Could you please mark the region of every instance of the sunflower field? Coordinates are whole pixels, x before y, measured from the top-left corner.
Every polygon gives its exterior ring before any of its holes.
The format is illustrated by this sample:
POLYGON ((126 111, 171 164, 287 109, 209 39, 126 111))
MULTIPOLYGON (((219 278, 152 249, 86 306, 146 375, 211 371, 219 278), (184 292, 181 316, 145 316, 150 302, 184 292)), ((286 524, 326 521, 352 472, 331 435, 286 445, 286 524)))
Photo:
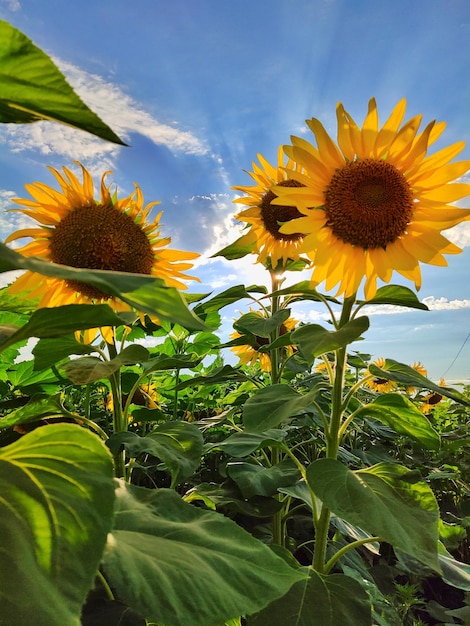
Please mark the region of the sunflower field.
MULTIPOLYGON (((464 147, 461 142, 428 155, 445 125, 432 122, 420 130, 421 118, 405 119, 406 102, 402 99, 381 127, 373 98, 361 128, 339 103, 337 139, 332 139, 318 119, 307 120, 311 140, 293 136, 291 145, 281 146, 274 166, 259 154, 249 173, 251 184, 236 186, 237 219, 246 226, 242 236, 217 254, 230 261, 248 255, 264 266, 272 287, 237 284, 219 293, 197 293, 196 253, 175 250, 161 233, 160 219, 138 185, 130 196, 120 197, 105 171, 97 182, 82 164, 51 171, 56 184, 25 183, 26 194, 11 207, 36 223, 14 233, 0 247, 0 272, 22 271, 0 295, 0 626, 391 626, 470 624, 470 456, 469 449, 470 389, 430 381, 424 363, 403 364, 385 357, 375 360, 360 350, 360 340, 369 329, 368 305, 428 309, 415 295, 421 284, 421 264, 446 265, 445 255, 461 252, 440 233, 470 218, 470 211, 452 204, 470 195, 470 185, 457 181, 470 169, 470 162, 453 160, 464 147), (299 323, 295 316, 298 304, 322 307, 325 325, 299 323), (227 338, 220 332, 223 310, 235 306, 242 311, 227 338), (298 270, 311 270, 310 279, 283 285, 298 270), (409 287, 392 283, 394 273, 411 282, 409 287), (17 359, 26 345, 33 345, 29 358, 17 359), (21 248, 7 245, 26 238, 21 248)), ((0 122, 29 123, 42 119, 68 124, 117 144, 123 142, 77 96, 49 57, 10 25, 2 21, 0 52, 2 62, 0 122)))

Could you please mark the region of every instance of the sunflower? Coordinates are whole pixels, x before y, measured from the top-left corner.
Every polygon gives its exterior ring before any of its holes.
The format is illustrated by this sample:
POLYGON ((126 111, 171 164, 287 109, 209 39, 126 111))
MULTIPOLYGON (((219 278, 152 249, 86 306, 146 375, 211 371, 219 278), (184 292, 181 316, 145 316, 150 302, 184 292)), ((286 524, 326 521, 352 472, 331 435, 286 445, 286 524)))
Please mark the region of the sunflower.
MULTIPOLYGON (((414 370, 424 377, 427 377, 428 373, 426 368, 424 366, 420 361, 413 363, 412 368, 414 370)), ((412 395, 416 392, 416 388, 412 386, 410 386, 406 388, 406 390, 407 394, 412 395)))
MULTIPOLYGON (((265 337, 256 336, 254 345, 247 344, 237 345, 231 348, 232 352, 237 355, 241 364, 253 366, 258 362, 260 370, 266 372, 271 372, 271 359, 269 353, 260 351, 260 348, 269 344, 270 340, 265 337)), ((279 327, 279 337, 293 330, 297 323, 297 319, 289 318, 279 327)), ((284 357, 291 356, 295 350, 294 346, 290 345, 281 348, 284 357)), ((231 340, 237 339, 243 335, 235 331, 230 336, 231 340)), ((255 311, 256 314, 262 316, 261 312, 255 311)))
POLYGON ((403 123, 406 105, 404 98, 397 104, 380 130, 375 99, 371 99, 366 117, 361 130, 339 102, 337 109, 338 132, 337 145, 316 118, 306 121, 316 140, 316 147, 304 139, 292 136, 292 145, 284 147, 287 156, 297 164, 297 168, 288 169, 286 176, 298 183, 297 187, 275 186, 271 191, 279 197, 272 200, 272 204, 295 207, 303 215, 281 226, 280 233, 286 235, 304 236, 298 253, 306 253, 314 263, 312 281, 315 286, 324 282, 327 291, 337 286, 338 295, 353 296, 365 277, 364 291, 366 299, 372 298, 377 290, 377 278, 388 284, 394 271, 414 282, 416 289, 421 287, 421 263, 443 266, 448 264, 443 254, 456 254, 462 251, 439 232, 470 218, 470 209, 459 209, 449 204, 470 194, 470 184, 452 183, 470 168, 470 161, 450 162, 464 147, 464 141, 454 144, 427 156, 428 147, 436 141, 445 128, 445 124, 432 122, 418 133, 422 116, 418 115, 403 123))
MULTIPOLYGON (((189 261, 199 256, 195 253, 169 249, 170 238, 160 238, 160 224, 161 212, 147 223, 150 211, 159 201, 145 205, 140 187, 136 183, 134 193, 120 200, 111 195, 110 188, 105 183, 105 177, 113 172, 105 172, 101 178, 100 199, 95 201, 93 178, 84 166, 77 162, 82 170, 82 182, 64 166, 63 174, 53 168, 49 168, 59 184, 60 191, 39 182, 24 186, 34 199, 13 199, 14 202, 26 208, 12 209, 33 218, 38 223, 38 227, 16 231, 6 239, 7 243, 27 236, 33 240, 18 250, 25 256, 36 256, 55 263, 81 268, 118 271, 150 275, 163 279, 167 286, 183 289, 187 286, 181 280, 196 279, 183 273, 193 266, 189 261)), ((10 293, 29 292, 29 296, 41 298, 37 307, 51 307, 74 303, 107 303, 116 311, 129 310, 128 304, 102 292, 96 287, 77 281, 46 277, 28 270, 10 286, 10 293)))
MULTIPOLYGON (((422 403, 420 407, 421 411, 426 415, 432 412, 436 405, 440 403, 445 397, 437 391, 433 391, 422 398, 421 401, 422 403)), ((445 380, 441 378, 439 382, 439 386, 444 387, 445 385, 445 380)))
MULTIPOLYGON (((373 391, 380 393, 388 393, 392 391, 397 388, 397 383, 393 381, 383 378, 370 377, 365 380, 364 385, 373 391)), ((379 368, 383 368, 385 365, 385 360, 382 356, 372 362, 379 368)), ((369 376, 371 376, 369 369, 366 373, 369 376)))
POLYGON ((267 266, 269 258, 271 269, 283 268, 289 260, 299 260, 299 251, 303 238, 301 233, 293 232, 286 234, 280 232, 280 225, 302 216, 295 206, 286 206, 274 205, 273 200, 277 197, 271 189, 275 184, 287 187, 292 186, 296 187, 302 185, 287 176, 284 167, 295 168, 294 162, 288 160, 286 165, 281 146, 278 152, 278 163, 277 167, 270 164, 262 155, 258 155, 259 164, 252 163, 253 172, 248 172, 256 184, 252 186, 235 186, 231 188, 247 194, 233 201, 249 207, 235 216, 239 221, 246 222, 250 230, 237 243, 242 246, 247 245, 254 245, 253 252, 258 255, 257 261, 267 266))

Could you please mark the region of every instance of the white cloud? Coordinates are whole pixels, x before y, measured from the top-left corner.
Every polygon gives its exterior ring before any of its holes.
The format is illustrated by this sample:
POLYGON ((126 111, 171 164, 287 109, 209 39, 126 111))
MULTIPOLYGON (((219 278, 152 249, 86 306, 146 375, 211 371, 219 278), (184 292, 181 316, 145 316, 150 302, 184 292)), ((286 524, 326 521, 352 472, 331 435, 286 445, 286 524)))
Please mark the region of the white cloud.
MULTIPOLYGON (((125 141, 129 140, 131 133, 140 133, 156 144, 165 146, 174 153, 204 155, 209 152, 207 144, 191 132, 160 122, 153 116, 138 102, 130 96, 119 86, 109 82, 98 75, 87 72, 70 63, 55 59, 54 60, 78 94, 89 107, 125 141)), ((78 130, 60 124, 48 122, 37 122, 33 124, 21 125, 8 125, 0 130, 0 141, 6 143, 7 147, 14 152, 37 151, 44 155, 56 154, 83 161, 93 171, 93 163, 99 164, 100 172, 107 168, 112 168, 120 147, 78 130)), ((216 159, 216 155, 211 156, 216 159)))
POLYGON ((0 5, 5 5, 7 9, 13 12, 15 12, 21 9, 22 7, 19 1, 20 0, 0 0, 0 5))
POLYGON ((423 303, 427 305, 431 310, 454 310, 459 309, 470 308, 470 299, 458 300, 449 300, 444 297, 437 298, 433 296, 430 296, 423 298, 423 303))
POLYGON ((461 248, 470 247, 470 222, 464 222, 451 229, 444 231, 444 235, 453 243, 461 248))

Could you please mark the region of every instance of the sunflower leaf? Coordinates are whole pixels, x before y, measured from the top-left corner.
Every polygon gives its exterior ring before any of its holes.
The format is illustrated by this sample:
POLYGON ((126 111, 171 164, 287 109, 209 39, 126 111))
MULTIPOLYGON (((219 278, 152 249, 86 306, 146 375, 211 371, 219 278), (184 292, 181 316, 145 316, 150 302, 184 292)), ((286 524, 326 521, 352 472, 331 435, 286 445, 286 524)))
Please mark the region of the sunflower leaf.
POLYGON ((286 309, 283 309, 278 311, 269 317, 264 317, 256 313, 248 313, 240 317, 234 324, 234 328, 238 331, 242 333, 246 331, 256 336, 266 338, 270 337, 274 330, 280 328, 285 321, 289 318, 290 310, 286 309))
POLYGON ((348 626, 370 626, 372 621, 370 600, 366 592, 360 584, 352 578, 343 574, 322 575, 310 568, 301 568, 310 576, 306 579, 295 583, 283 597, 273 602, 265 609, 259 613, 248 618, 248 626, 284 626, 288 624, 295 624, 301 626, 336 626, 340 624, 348 624, 348 626))
POLYGON ((88 132, 105 140, 122 145, 126 145, 79 97, 68 83, 63 75, 51 59, 22 33, 5 21, 0 21, 0 123, 29 123, 41 120, 50 120, 63 123, 88 132))
POLYGON ((292 332, 291 337, 294 343, 298 344, 304 356, 312 362, 317 357, 342 347, 346 346, 353 341, 360 339, 361 335, 369 328, 369 319, 364 316, 353 319, 336 331, 329 331, 317 324, 311 324, 303 326, 292 332))
POLYGON ((189 330, 208 330, 204 324, 188 307, 183 297, 177 289, 165 285, 163 280, 146 275, 104 270, 94 270, 71 267, 53 263, 36 257, 26 257, 0 243, 0 273, 17 269, 28 270, 45 276, 57 278, 67 281, 81 282, 92 285, 104 293, 121 299, 130 306, 151 316, 177 323, 189 330))
POLYGON ((398 306, 424 310, 430 310, 425 304, 420 302, 415 293, 410 289, 404 286, 396 285, 387 285, 379 288, 372 299, 365 301, 358 301, 359 304, 364 305, 377 305, 382 304, 398 306))
POLYGON ((66 305, 54 308, 42 308, 34 312, 27 323, 12 333, 1 343, 0 351, 16 343, 30 337, 45 338, 58 337, 77 330, 83 330, 100 326, 118 326, 123 324, 123 320, 116 315, 108 305, 66 305))
POLYGON ((365 416, 374 418, 390 427, 398 433, 412 438, 428 449, 438 450, 440 447, 440 436, 432 427, 429 421, 416 407, 410 400, 401 394, 393 393, 389 393, 377 397, 373 402, 362 407, 356 412, 356 416, 365 416))
POLYGON ((432 568, 436 572, 440 571, 438 560, 438 532, 439 508, 433 493, 429 486, 423 481, 415 482, 415 477, 408 468, 396 464, 380 463, 369 468, 353 471, 338 460, 323 458, 313 462, 307 469, 307 478, 309 486, 329 509, 352 524, 356 525, 372 535, 380 538, 432 568))
POLYGON ((369 370, 372 375, 378 378, 383 378, 394 381, 407 386, 424 389, 428 389, 462 404, 470 406, 470 400, 465 395, 460 393, 454 389, 438 385, 434 383, 411 367, 400 363, 392 359, 386 359, 382 369, 372 363, 369 366, 369 370))
POLYGON ((253 252, 255 244, 255 239, 248 243, 242 242, 242 240, 246 239, 246 235, 244 235, 228 246, 217 252, 210 257, 212 258, 221 256, 229 260, 233 260, 242 258, 253 252))
POLYGON ((305 576, 303 572, 288 565, 262 542, 256 539, 230 519, 216 512, 203 510, 185 502, 173 490, 165 489, 152 490, 121 483, 117 493, 117 503, 114 528, 109 539, 103 562, 104 573, 111 586, 127 604, 150 619, 176 626, 218 626, 234 616, 259 611, 272 601, 284 595, 291 585, 305 576))
POLYGON ((79 426, 63 424, 40 427, 0 450, 0 583, 1 621, 5 624, 46 624, 50 626, 79 626, 82 605, 93 583, 113 517, 114 485, 112 457, 99 438, 79 426))

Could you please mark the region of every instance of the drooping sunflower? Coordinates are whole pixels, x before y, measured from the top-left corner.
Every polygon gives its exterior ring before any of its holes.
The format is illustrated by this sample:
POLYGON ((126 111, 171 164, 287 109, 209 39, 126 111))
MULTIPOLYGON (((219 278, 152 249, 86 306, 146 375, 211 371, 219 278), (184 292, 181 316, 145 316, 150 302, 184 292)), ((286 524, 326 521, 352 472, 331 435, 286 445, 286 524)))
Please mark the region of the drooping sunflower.
POLYGON ((456 182, 470 167, 470 161, 450 162, 464 147, 464 142, 459 142, 427 156, 428 148, 438 139, 445 127, 445 123, 432 121, 422 132, 418 132, 422 117, 418 115, 403 123, 406 105, 404 98, 397 104, 385 124, 380 129, 376 101, 372 98, 361 130, 340 102, 337 107, 338 136, 336 145, 318 119, 313 118, 306 122, 316 138, 316 147, 304 139, 292 136, 292 145, 284 147, 286 154, 297 164, 297 168, 289 169, 286 175, 300 184, 296 187, 275 186, 271 191, 278 196, 271 203, 296 207, 302 216, 281 226, 280 233, 286 235, 303 233, 304 237, 298 252, 306 253, 314 263, 312 281, 315 286, 323 282, 327 290, 337 287, 337 295, 354 296, 365 277, 364 291, 366 299, 372 298, 376 291, 378 278, 387 284, 395 271, 414 283, 417 290, 421 284, 421 263, 443 266, 448 264, 443 254, 458 254, 462 250, 446 239, 440 232, 470 218, 470 209, 460 209, 450 204, 470 194, 470 185, 456 182))
MULTIPOLYGON (((256 336, 256 345, 245 344, 233 346, 231 350, 239 359, 240 363, 243 365, 255 366, 258 361, 260 371, 271 372, 271 360, 269 352, 261 352, 260 348, 269 344, 269 338, 256 336)), ((287 333, 292 331, 297 324, 297 320, 289 317, 279 328, 279 337, 287 333)), ((284 358, 292 355, 295 350, 294 346, 290 345, 281 348, 284 358)), ((229 338, 233 340, 243 336, 236 331, 231 334, 229 338)), ((255 311, 256 314, 263 315, 259 312, 255 311)))
MULTIPOLYGON (((421 398, 422 405, 421 403, 420 409, 424 414, 428 415, 445 397, 438 392, 434 391, 421 398)), ((445 381, 442 377, 439 382, 439 386, 444 387, 445 385, 445 381)))
MULTIPOLYGON (((19 230, 7 237, 6 243, 25 237, 33 239, 19 250, 24 256, 35 256, 55 263, 81 268, 118 271, 150 275, 163 279, 168 286, 185 289, 186 285, 181 280, 198 280, 183 273, 193 266, 189 261, 198 257, 197 253, 179 251, 166 248, 172 239, 160 237, 160 224, 161 212, 151 221, 147 222, 151 209, 160 202, 153 202, 145 205, 140 187, 136 183, 134 194, 117 200, 105 182, 105 177, 113 172, 105 172, 101 179, 99 200, 95 200, 93 178, 84 166, 77 162, 82 170, 82 182, 67 168, 63 167, 63 174, 49 166, 59 185, 60 191, 40 182, 24 185, 33 199, 13 199, 24 208, 14 210, 31 217, 38 223, 38 227, 19 230)), ((76 281, 47 277, 27 270, 10 287, 10 293, 29 292, 29 297, 40 297, 39 308, 76 303, 95 303, 106 302, 116 311, 129 310, 128 305, 90 285, 76 281)))
MULTIPOLYGON (((375 377, 371 378, 370 377, 365 380, 364 385, 369 388, 369 389, 378 393, 389 393, 397 388, 397 383, 393 381, 383 378, 379 378, 375 377)), ((383 357, 379 357, 372 363, 379 368, 383 368, 385 365, 385 360, 383 357)), ((370 376, 369 369, 366 374, 370 376)))
POLYGON ((252 186, 235 186, 231 188, 240 191, 245 195, 234 200, 233 202, 249 206, 248 208, 237 214, 236 219, 249 225, 249 230, 239 241, 240 246, 254 244, 253 252, 258 255, 257 261, 267 266, 269 258, 272 269, 284 267, 289 259, 298 260, 300 255, 299 251, 303 238, 302 233, 292 232, 288 234, 280 232, 280 225, 302 216, 295 206, 288 206, 274 205, 273 201, 276 197, 272 190, 273 184, 288 187, 292 186, 296 187, 302 184, 287 176, 285 168, 295 168, 295 164, 289 159, 286 164, 281 145, 278 152, 278 166, 271 165, 262 155, 258 154, 259 165, 253 161, 252 171, 248 173, 256 184, 252 186))

